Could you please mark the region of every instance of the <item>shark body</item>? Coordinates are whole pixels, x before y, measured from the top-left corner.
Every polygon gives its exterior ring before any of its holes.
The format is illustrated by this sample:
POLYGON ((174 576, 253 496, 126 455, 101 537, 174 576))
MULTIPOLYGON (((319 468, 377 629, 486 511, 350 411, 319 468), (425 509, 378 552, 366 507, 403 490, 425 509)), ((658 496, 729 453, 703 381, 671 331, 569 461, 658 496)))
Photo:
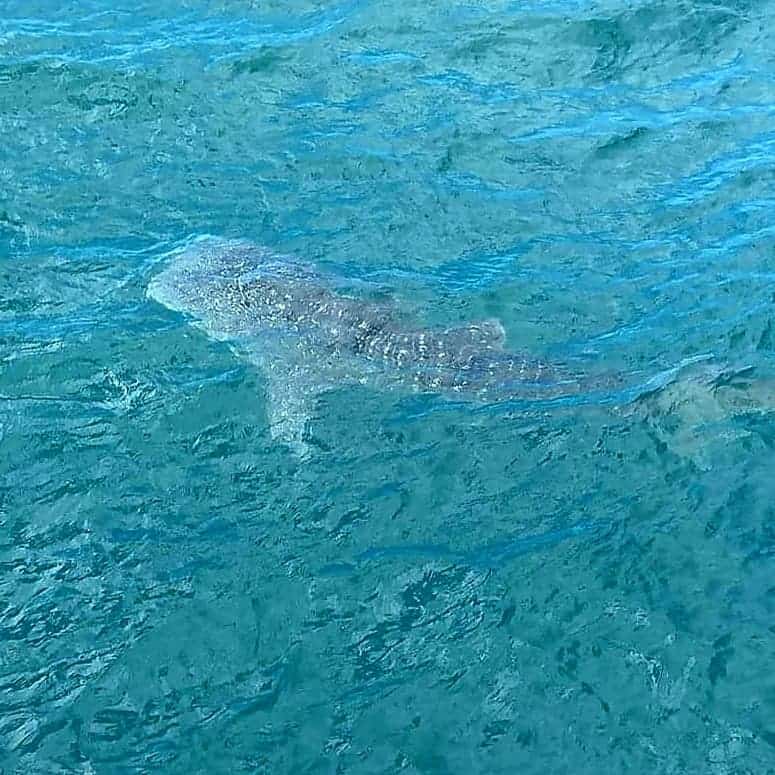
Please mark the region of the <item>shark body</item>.
POLYGON ((344 384, 370 381, 471 400, 490 401, 557 398, 616 383, 617 378, 607 377, 594 381, 529 355, 505 349, 505 332, 498 320, 484 320, 453 328, 424 327, 402 314, 394 304, 358 296, 341 289, 341 280, 320 273, 299 261, 247 242, 204 237, 173 254, 163 270, 150 283, 147 295, 169 308, 186 314, 212 337, 231 342, 261 368, 267 379, 267 411, 273 436, 296 446, 303 446, 302 433, 316 395, 344 384))

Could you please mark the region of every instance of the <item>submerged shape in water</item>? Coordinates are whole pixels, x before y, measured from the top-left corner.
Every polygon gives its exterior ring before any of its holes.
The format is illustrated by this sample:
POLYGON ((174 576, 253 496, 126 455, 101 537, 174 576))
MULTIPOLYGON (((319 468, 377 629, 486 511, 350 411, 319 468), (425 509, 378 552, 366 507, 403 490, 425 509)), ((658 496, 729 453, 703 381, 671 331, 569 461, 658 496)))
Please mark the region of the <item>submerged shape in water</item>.
POLYGON ((173 255, 165 268, 150 283, 148 295, 169 308, 188 314, 211 336, 233 343, 263 370, 267 380, 268 413, 273 435, 298 446, 313 397, 334 387, 368 381, 463 398, 488 401, 549 399, 617 385, 616 377, 592 379, 580 377, 540 359, 505 349, 505 332, 498 320, 484 320, 453 328, 424 327, 403 315, 395 305, 354 295, 342 289, 343 280, 324 275, 294 258, 281 256, 268 249, 245 242, 202 237, 173 255))

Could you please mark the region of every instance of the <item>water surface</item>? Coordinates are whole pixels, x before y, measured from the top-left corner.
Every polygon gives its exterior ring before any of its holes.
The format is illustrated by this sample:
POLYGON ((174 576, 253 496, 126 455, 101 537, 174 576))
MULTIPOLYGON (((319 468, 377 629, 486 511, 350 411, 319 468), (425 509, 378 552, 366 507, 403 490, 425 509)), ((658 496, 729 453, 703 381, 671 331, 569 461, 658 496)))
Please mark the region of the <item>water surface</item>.
POLYGON ((775 387, 773 176, 775 169, 773 2, 289 2, 141 2, 5 0, 0 27, 0 769, 8 773, 238 772, 415 773, 775 773, 773 610, 775 387), (712 356, 674 383, 626 405, 480 406, 351 386, 322 395, 305 431, 313 454, 302 461, 269 433, 262 375, 252 364, 145 296, 161 255, 204 233, 251 240, 390 293, 432 326, 499 317, 512 346, 547 358, 584 360, 595 370, 658 372, 701 355, 712 356))

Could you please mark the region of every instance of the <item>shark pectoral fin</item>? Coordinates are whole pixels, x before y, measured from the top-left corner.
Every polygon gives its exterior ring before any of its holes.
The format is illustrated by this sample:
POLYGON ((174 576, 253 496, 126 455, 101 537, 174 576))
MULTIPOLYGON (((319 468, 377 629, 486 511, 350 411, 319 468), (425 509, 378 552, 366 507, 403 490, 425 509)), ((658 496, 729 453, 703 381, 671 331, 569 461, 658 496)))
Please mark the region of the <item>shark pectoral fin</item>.
POLYGON ((461 347, 468 345, 476 348, 491 349, 500 349, 505 345, 506 333, 502 323, 496 318, 488 318, 468 324, 462 327, 447 329, 446 333, 457 341, 461 347))
POLYGON ((310 451, 304 439, 306 424, 314 413, 316 396, 325 390, 311 370, 311 364, 299 343, 285 331, 269 329, 243 339, 233 344, 235 349, 257 367, 263 377, 266 419, 271 439, 286 443, 299 457, 306 457, 310 451))
POLYGON ((290 374, 281 379, 279 373, 269 371, 266 375, 266 412, 270 435, 273 439, 287 444, 298 457, 307 457, 310 451, 305 436, 305 429, 315 410, 315 403, 317 396, 325 388, 314 386, 305 381, 300 381, 297 374, 290 374))
POLYGON ((240 350, 260 371, 264 379, 267 424, 271 438, 289 446, 296 455, 303 458, 309 456, 311 451, 306 432, 308 422, 314 417, 318 396, 346 383, 346 373, 335 359, 331 359, 312 345, 282 331, 272 331, 260 336, 254 336, 242 342, 240 350))

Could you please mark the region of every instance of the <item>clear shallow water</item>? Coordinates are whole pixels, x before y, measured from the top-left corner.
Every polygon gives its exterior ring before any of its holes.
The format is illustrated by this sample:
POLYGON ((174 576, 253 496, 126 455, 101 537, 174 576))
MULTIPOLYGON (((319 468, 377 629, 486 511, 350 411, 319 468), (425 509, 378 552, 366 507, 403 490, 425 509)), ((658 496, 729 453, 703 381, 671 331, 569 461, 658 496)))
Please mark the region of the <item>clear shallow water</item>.
POLYGON ((10 0, 0 20, 0 761, 5 772, 530 772, 759 773, 775 771, 772 556, 775 422, 772 188, 774 157, 772 3, 695 4, 205 3, 141 3, 125 11, 103 1, 62 4, 10 0), (203 232, 247 238, 393 290, 427 322, 442 325, 491 315, 502 319, 511 344, 551 357, 586 357, 591 368, 658 371, 702 353, 736 374, 694 368, 668 388, 626 406, 479 407, 353 388, 323 395, 307 431, 316 453, 302 462, 268 434, 261 373, 144 296, 162 253, 203 232))

